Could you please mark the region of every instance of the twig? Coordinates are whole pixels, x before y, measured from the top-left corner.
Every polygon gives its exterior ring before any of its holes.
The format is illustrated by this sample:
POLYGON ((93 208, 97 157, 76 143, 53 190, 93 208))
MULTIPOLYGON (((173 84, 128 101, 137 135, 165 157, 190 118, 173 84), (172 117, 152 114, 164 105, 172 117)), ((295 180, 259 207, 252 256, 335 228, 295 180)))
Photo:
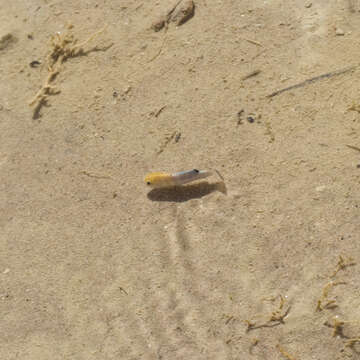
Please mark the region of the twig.
POLYGON ((296 359, 282 348, 280 344, 279 344, 276 346, 279 351, 286 359, 291 360, 296 360, 296 359))
MULTIPOLYGON (((78 56, 84 54, 83 47, 84 46, 106 30, 107 24, 101 29, 94 33, 86 40, 76 45, 77 40, 73 37, 75 36, 69 32, 73 25, 69 25, 67 33, 63 34, 57 33, 51 38, 51 50, 47 58, 48 66, 48 75, 40 89, 29 103, 29 106, 34 106, 33 116, 34 120, 40 116, 40 111, 43 105, 46 105, 48 96, 60 93, 52 84, 59 73, 63 62, 64 62, 69 58, 78 56)), ((95 48, 89 51, 95 51, 95 48)))
MULTIPOLYGON (((279 307, 271 313, 267 321, 262 323, 258 324, 254 321, 246 320, 243 321, 247 324, 247 327, 246 332, 257 329, 262 328, 271 328, 285 323, 284 319, 289 314, 291 307, 290 305, 285 309, 284 310, 285 300, 281 295, 279 296, 280 300, 279 307)), ((275 298, 271 298, 270 301, 272 301, 276 300, 276 296, 275 298)))
MULTIPOLYGON (((336 268, 334 272, 331 276, 332 277, 334 277, 339 271, 344 269, 347 267, 356 265, 356 264, 353 259, 353 258, 350 257, 346 259, 340 255, 339 258, 339 260, 336 266, 336 268)), ((347 145, 351 148, 356 148, 354 149, 360 151, 360 149, 355 147, 354 147, 347 145)))
POLYGON ((325 79, 331 78, 351 71, 355 69, 358 65, 354 66, 332 72, 327 73, 308 79, 302 82, 274 92, 269 95, 266 96, 269 98, 271 98, 280 94, 286 91, 287 91, 302 87, 320 80, 325 79))
POLYGON ((96 175, 90 173, 84 170, 85 171, 81 171, 80 174, 85 175, 92 178, 101 179, 111 179, 111 177, 110 176, 106 176, 96 175))
POLYGON ((119 287, 119 290, 123 292, 124 294, 128 295, 127 291, 122 287, 119 287))
POLYGON ((360 343, 360 338, 354 338, 347 340, 345 343, 345 347, 351 347, 349 348, 355 347, 353 346, 357 343, 360 343))
POLYGON ((161 45, 159 49, 155 55, 148 61, 146 62, 149 63, 155 60, 162 52, 164 46, 167 39, 166 35, 166 31, 161 45))
POLYGON ((257 75, 262 71, 257 69, 242 77, 242 80, 246 80, 257 75))
POLYGON ((360 152, 360 148, 352 145, 345 145, 348 147, 352 149, 360 152))
POLYGON ((344 339, 348 339, 349 338, 348 336, 344 334, 344 325, 348 324, 351 322, 349 321, 345 321, 337 320, 337 318, 333 318, 333 323, 332 323, 328 321, 325 322, 324 325, 333 329, 332 337, 333 336, 334 337, 338 336, 344 339))
POLYGON ((248 42, 261 47, 264 46, 262 44, 253 40, 245 38, 242 38, 243 40, 248 41, 248 42))
POLYGON ((158 110, 155 112, 154 116, 157 118, 160 114, 166 107, 166 105, 163 106, 158 110))
POLYGON ((336 300, 332 299, 328 299, 329 294, 330 290, 339 285, 344 285, 347 283, 345 282, 340 282, 342 281, 336 282, 332 282, 332 281, 327 284, 323 288, 321 297, 319 298, 317 302, 316 311, 321 311, 325 309, 332 309, 336 307, 337 307, 336 300))
POLYGON ((176 2, 171 9, 167 12, 166 16, 166 20, 167 22, 169 21, 171 16, 174 12, 175 10, 181 2, 183 0, 180 0, 176 2))
POLYGON ((105 26, 93 34, 87 39, 81 43, 77 45, 74 45, 72 50, 75 51, 76 49, 80 49, 89 42, 93 40, 96 37, 101 34, 106 30, 108 25, 105 25, 105 26))

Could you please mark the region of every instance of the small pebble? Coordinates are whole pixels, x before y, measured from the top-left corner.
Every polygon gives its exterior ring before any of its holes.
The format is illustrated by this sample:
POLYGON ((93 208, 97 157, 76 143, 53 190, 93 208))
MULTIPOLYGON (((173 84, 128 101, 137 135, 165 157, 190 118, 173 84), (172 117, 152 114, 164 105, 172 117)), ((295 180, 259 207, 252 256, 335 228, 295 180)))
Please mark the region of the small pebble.
POLYGON ((10 270, 11 269, 7 268, 3 271, 3 274, 6 274, 10 272, 10 270))
POLYGON ((305 4, 305 8, 310 8, 312 6, 312 2, 308 2, 305 4))
POLYGON ((335 34, 338 36, 344 36, 345 34, 345 32, 340 28, 336 28, 336 30, 335 34))

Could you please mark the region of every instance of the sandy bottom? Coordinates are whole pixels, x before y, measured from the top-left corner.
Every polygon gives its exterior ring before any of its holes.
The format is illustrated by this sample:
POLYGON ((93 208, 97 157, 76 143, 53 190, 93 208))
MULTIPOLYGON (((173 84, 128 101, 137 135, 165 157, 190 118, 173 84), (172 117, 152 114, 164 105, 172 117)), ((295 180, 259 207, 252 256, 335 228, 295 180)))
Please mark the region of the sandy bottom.
POLYGON ((319 360, 360 358, 360 191, 360 71, 359 67, 360 1, 195 0, 195 14, 186 18, 186 0, 173 9, 175 3, 164 0, 95 1, 3 0, 0 9, 0 306, 0 358, 8 360, 177 359, 201 360, 216 359, 314 359, 319 360), (173 172, 190 169, 218 169, 226 182, 215 176, 179 189, 149 190, 142 180, 149 171, 173 172))

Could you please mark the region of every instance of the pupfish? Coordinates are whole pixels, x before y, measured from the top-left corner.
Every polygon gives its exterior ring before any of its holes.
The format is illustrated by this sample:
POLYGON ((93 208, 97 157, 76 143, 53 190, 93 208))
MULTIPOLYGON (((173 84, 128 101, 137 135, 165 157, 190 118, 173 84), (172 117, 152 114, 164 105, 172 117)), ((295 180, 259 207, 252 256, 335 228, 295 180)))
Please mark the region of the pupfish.
POLYGON ((178 172, 170 174, 170 173, 159 172, 155 172, 148 174, 145 178, 145 183, 149 186, 153 188, 162 188, 178 186, 186 184, 197 180, 206 178, 212 175, 213 171, 192 169, 192 170, 178 172))

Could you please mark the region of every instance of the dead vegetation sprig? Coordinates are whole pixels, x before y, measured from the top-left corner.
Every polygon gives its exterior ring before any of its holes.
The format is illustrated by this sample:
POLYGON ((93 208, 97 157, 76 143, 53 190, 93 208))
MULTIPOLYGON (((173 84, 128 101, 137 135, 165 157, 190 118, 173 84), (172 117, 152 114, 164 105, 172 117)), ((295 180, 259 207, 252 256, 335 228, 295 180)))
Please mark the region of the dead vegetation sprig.
POLYGON ((285 88, 275 91, 267 96, 267 98, 271 98, 283 93, 284 92, 296 89, 313 83, 324 79, 328 79, 347 73, 356 69, 357 65, 353 66, 351 66, 346 68, 327 73, 307 79, 301 82, 285 88))
MULTIPOLYGON (((69 25, 66 32, 63 34, 57 33, 51 37, 50 46, 50 51, 47 57, 47 64, 48 74, 40 89, 29 103, 30 106, 34 106, 33 118, 38 118, 42 107, 47 104, 49 95, 54 95, 60 93, 53 84, 54 81, 61 70, 62 65, 67 59, 90 53, 88 52, 99 50, 97 47, 91 49, 87 51, 84 51, 84 47, 96 37, 103 33, 107 26, 106 26, 92 34, 89 38, 84 41, 79 43, 71 31, 74 26, 69 25)), ((108 47, 101 50, 106 50, 108 47)))
MULTIPOLYGON (((255 321, 249 320, 244 320, 244 322, 247 326, 246 332, 257 329, 261 328, 272 327, 280 325, 285 323, 284 318, 289 314, 291 307, 290 305, 286 306, 285 307, 286 301, 282 295, 279 295, 279 299, 280 299, 278 308, 277 308, 268 315, 259 315, 266 319, 259 324, 255 321)), ((273 297, 269 299, 263 299, 265 300, 269 300, 273 302, 277 299, 277 297, 273 297)))
POLYGON ((335 277, 340 270, 344 270, 346 268, 350 266, 354 266, 356 264, 353 258, 350 257, 346 258, 340 255, 339 254, 339 259, 333 274, 329 277, 335 277))
POLYGON ((278 349, 282 356, 289 360, 296 360, 293 356, 286 351, 285 350, 280 344, 277 344, 276 348, 278 349))
POLYGON ((317 302, 316 311, 321 311, 325 309, 333 309, 337 307, 339 307, 338 306, 335 299, 329 299, 329 294, 332 289, 336 286, 340 285, 344 285, 347 283, 345 282, 328 282, 323 288, 321 297, 319 298, 317 302))

